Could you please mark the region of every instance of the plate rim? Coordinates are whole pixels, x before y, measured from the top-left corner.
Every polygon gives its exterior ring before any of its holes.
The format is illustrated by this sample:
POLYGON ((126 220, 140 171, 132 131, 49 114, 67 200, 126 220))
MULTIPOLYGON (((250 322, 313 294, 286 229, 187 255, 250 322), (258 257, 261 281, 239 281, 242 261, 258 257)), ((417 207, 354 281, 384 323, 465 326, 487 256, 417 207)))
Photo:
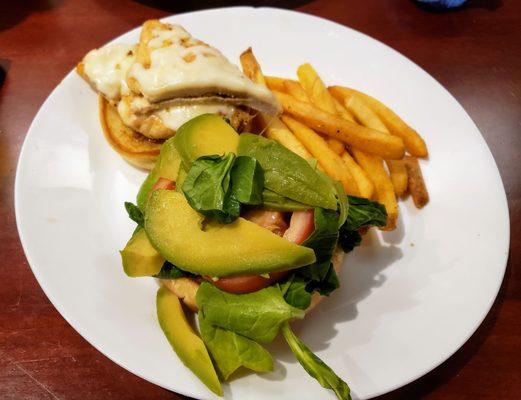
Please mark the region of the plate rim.
MULTIPOLYGON (((405 55, 383 42, 351 27, 323 17, 299 11, 273 7, 234 6, 232 7, 218 7, 168 15, 160 18, 161 21, 183 16, 192 16, 200 14, 231 11, 254 12, 258 10, 293 15, 295 14, 325 23, 332 24, 338 28, 342 28, 362 36, 366 40, 383 47, 404 59, 431 80, 451 98, 473 125, 484 145, 492 161, 502 189, 499 194, 503 205, 505 237, 504 250, 501 265, 497 264, 499 281, 497 287, 481 317, 474 327, 470 330, 462 341, 438 361, 414 374, 402 382, 372 393, 367 399, 374 398, 401 388, 417 380, 437 368, 459 351, 462 347, 475 333, 489 314, 497 298, 503 284, 509 258, 511 235, 509 210, 505 187, 497 163, 487 142, 481 131, 462 105, 452 94, 452 93, 427 71, 405 55)), ((28 146, 27 143, 44 108, 53 96, 62 86, 65 80, 76 74, 74 68, 67 73, 47 96, 34 116, 28 128, 21 146, 16 165, 14 187, 13 191, 16 226, 21 245, 30 268, 44 294, 63 319, 84 339, 100 353, 119 366, 136 376, 162 388, 186 396, 195 396, 191 393, 178 388, 174 389, 161 384, 152 376, 147 376, 127 368, 124 364, 104 350, 91 335, 85 333, 81 323, 65 311, 62 306, 48 291, 41 283, 44 279, 40 274, 37 267, 28 251, 28 244, 22 232, 21 222, 20 199, 21 184, 20 172, 28 146)), ((105 46, 140 27, 136 26, 103 43, 99 47, 105 46)))

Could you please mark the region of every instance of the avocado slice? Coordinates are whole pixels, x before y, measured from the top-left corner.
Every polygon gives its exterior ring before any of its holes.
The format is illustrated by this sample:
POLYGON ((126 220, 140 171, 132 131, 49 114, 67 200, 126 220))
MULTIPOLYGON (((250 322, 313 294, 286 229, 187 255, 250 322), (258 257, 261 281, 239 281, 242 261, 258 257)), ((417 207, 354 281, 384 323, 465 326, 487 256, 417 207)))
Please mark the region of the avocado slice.
POLYGON ((120 251, 124 271, 128 276, 132 277, 151 276, 156 275, 160 271, 165 260, 157 250, 152 246, 144 229, 139 226, 126 245, 124 249, 120 251))
POLYGON ((203 114, 192 119, 181 126, 177 131, 173 139, 175 146, 188 170, 191 164, 200 157, 206 155, 222 155, 230 152, 236 153, 239 140, 239 136, 235 130, 220 116, 213 114, 203 114))
POLYGON ((200 275, 218 277, 234 275, 259 274, 292 269, 315 263, 315 255, 312 249, 297 245, 250 221, 240 218, 229 224, 224 225, 204 220, 203 216, 191 208, 182 193, 166 190, 156 190, 152 194, 146 206, 145 219, 145 229, 152 244, 167 260, 181 269, 200 275))
POLYGON ((204 343, 201 339, 194 331, 188 322, 181 306, 179 299, 171 292, 163 286, 158 290, 156 300, 157 314, 160 326, 173 349, 184 364, 213 392, 222 397, 222 390, 221 385, 207 350, 204 343))
POLYGON ((144 210, 148 195, 152 187, 160 177, 176 181, 178 176, 181 162, 181 158, 174 144, 173 138, 171 138, 162 145, 158 159, 154 167, 141 186, 137 196, 137 204, 140 209, 144 210))

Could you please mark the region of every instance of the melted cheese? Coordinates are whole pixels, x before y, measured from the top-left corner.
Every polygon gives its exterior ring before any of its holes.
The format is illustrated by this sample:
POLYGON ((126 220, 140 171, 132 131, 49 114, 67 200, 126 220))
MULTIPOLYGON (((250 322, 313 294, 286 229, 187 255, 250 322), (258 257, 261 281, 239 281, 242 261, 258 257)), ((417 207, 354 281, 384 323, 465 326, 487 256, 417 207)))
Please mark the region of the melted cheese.
POLYGON ((135 59, 135 53, 136 45, 131 45, 120 44, 116 45, 108 46, 90 51, 83 59, 83 72, 85 76, 96 90, 109 100, 118 100, 121 96, 129 93, 129 89, 126 83, 126 74, 135 59))
POLYGON ((230 119, 235 111, 235 107, 220 103, 199 104, 174 106, 152 111, 144 114, 137 112, 134 108, 135 99, 131 99, 127 97, 121 100, 117 107, 118 112, 124 124, 150 138, 157 139, 165 139, 171 137, 180 126, 189 120, 197 116, 208 113, 218 114, 230 119))
POLYGON ((162 120, 163 124, 172 130, 176 130, 186 122, 195 117, 207 113, 218 114, 224 117, 230 118, 236 108, 225 104, 195 104, 193 105, 187 105, 171 107, 156 111, 152 113, 162 120))
POLYGON ((278 103, 270 91, 262 85, 255 84, 243 75, 239 68, 231 63, 217 50, 194 38, 180 26, 163 24, 152 28, 151 37, 143 51, 149 52, 145 58, 151 62, 144 64, 136 61, 131 67, 128 73, 128 78, 136 81, 142 95, 148 100, 153 103, 181 97, 193 97, 219 95, 249 99, 248 106, 255 102, 267 111, 280 111, 278 103))

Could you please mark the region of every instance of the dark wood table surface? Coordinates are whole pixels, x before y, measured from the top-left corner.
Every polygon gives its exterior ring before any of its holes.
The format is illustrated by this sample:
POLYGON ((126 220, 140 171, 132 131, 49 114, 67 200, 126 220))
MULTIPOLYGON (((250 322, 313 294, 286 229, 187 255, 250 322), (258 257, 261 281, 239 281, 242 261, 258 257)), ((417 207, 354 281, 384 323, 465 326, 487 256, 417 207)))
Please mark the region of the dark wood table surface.
MULTIPOLYGON (((0 7, 0 66, 6 73, 0 80, 0 158, 0 399, 178 399, 183 398, 134 376, 116 365, 96 350, 68 325, 47 299, 30 270, 19 240, 15 223, 13 192, 17 158, 29 125, 43 101, 64 76, 87 51, 141 24, 144 19, 161 17, 193 9, 232 5, 231 2, 205 1, 42 0, 2 1, 0 7)), ((511 222, 511 246, 507 272, 499 295, 487 318, 467 343, 446 362, 422 378, 379 399, 521 399, 521 178, 521 22, 521 1, 470 0, 464 9, 448 13, 426 12, 408 0, 290 1, 250 2, 255 5, 268 5, 289 8, 324 17, 361 31, 384 42, 416 62, 449 89, 471 116, 484 136, 497 162, 507 192, 511 222)))

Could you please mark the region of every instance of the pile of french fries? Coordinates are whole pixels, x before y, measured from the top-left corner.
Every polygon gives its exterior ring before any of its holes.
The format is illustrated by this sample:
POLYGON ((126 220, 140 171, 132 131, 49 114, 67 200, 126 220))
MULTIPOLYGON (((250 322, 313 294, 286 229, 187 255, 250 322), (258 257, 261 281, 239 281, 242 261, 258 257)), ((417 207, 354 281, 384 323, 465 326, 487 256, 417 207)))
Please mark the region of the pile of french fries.
POLYGON ((416 207, 421 208, 430 201, 417 158, 428 157, 426 144, 419 134, 383 103, 368 95, 350 88, 339 86, 326 86, 311 64, 303 64, 297 68, 298 80, 264 76, 251 48, 241 54, 240 60, 244 73, 254 82, 265 85, 276 95, 284 110, 283 115, 276 118, 261 114, 257 116, 261 131, 267 137, 277 141, 305 159, 316 159, 318 168, 334 179, 341 182, 347 194, 375 200, 385 205, 388 215, 388 223, 384 230, 395 230, 398 217, 397 198, 404 198, 410 193, 416 207))

